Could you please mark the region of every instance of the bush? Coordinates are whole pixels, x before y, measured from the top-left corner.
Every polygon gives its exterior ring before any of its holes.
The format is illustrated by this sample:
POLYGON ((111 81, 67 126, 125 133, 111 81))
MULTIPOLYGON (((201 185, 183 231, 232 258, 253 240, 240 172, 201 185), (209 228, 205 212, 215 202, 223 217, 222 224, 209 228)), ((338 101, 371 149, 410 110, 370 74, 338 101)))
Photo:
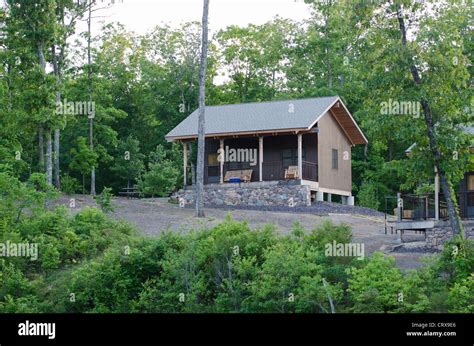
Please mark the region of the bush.
POLYGON ((165 197, 169 195, 171 191, 175 188, 179 174, 176 164, 171 160, 166 158, 166 153, 163 147, 159 145, 154 153, 152 153, 152 157, 150 162, 148 171, 144 173, 138 182, 138 187, 141 195, 147 195, 165 197))
POLYGON ((113 196, 111 188, 105 187, 100 194, 93 198, 97 201, 96 202, 100 207, 102 211, 106 213, 111 212, 115 209, 114 205, 112 203, 112 196, 113 196))
POLYGON ((373 209, 378 210, 380 206, 380 202, 378 198, 377 188, 376 184, 371 181, 364 181, 361 186, 357 196, 358 198, 358 204, 361 206, 373 209))
POLYGON ((65 194, 70 195, 77 193, 80 189, 80 183, 77 179, 66 174, 61 177, 61 189, 65 194))
POLYGON ((395 267, 393 256, 385 258, 383 254, 377 252, 367 261, 365 266, 359 269, 356 268, 348 269, 349 278, 348 281, 348 292, 352 302, 351 311, 364 313, 369 312, 390 312, 395 311, 400 308, 399 294, 404 292, 402 280, 402 275, 399 269, 395 267))
POLYGON ((470 276, 460 281, 455 283, 450 292, 448 298, 449 312, 460 313, 474 313, 474 274, 471 274, 470 276))
POLYGON ((437 264, 437 271, 444 273, 450 284, 464 279, 470 276, 474 271, 474 241, 462 239, 460 235, 451 239, 444 244, 444 248, 440 256, 440 259, 437 264))

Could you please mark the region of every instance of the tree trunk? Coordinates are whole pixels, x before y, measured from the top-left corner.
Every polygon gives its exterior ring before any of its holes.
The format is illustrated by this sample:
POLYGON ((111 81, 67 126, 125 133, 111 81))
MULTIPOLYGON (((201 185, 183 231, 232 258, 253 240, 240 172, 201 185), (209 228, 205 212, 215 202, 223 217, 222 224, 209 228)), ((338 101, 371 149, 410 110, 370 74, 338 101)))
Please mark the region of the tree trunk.
MULTIPOLYGON (((54 184, 59 191, 61 187, 60 184, 60 167, 59 169, 60 163, 60 129, 58 128, 54 130, 54 156, 53 154, 54 162, 54 184)), ((53 68, 56 79, 56 102, 57 104, 61 102, 61 93, 60 89, 61 79, 60 62, 59 64, 58 58, 56 54, 56 46, 54 43, 51 48, 52 50, 53 68)))
POLYGON ((205 92, 206 70, 207 59, 208 37, 208 22, 209 0, 204 0, 202 22, 202 35, 201 58, 199 80, 199 105, 198 128, 198 147, 197 168, 196 201, 196 217, 204 217, 203 200, 204 186, 204 166, 205 144, 205 92))
MULTIPOLYGON (((88 12, 88 36, 87 40, 88 44, 88 49, 87 53, 88 57, 88 82, 89 102, 92 102, 92 82, 91 59, 91 34, 92 4, 90 1, 88 12)), ((90 194, 95 197, 96 194, 96 180, 95 167, 92 167, 91 174, 91 185, 90 194)), ((92 151, 94 150, 93 135, 93 121, 94 121, 93 117, 89 116, 89 144, 92 151)))
POLYGON ((44 172, 45 163, 44 156, 44 140, 43 127, 41 124, 38 129, 38 136, 39 156, 39 170, 40 172, 44 172))
POLYGON ((52 185, 52 143, 51 130, 49 127, 45 129, 46 135, 46 170, 47 180, 48 184, 52 185))
POLYGON ((60 161, 59 157, 60 153, 60 130, 55 128, 54 133, 54 180, 54 184, 59 191, 61 189, 60 180, 60 161))
MULTIPOLYGON (((42 172, 44 172, 45 163, 44 158, 44 147, 43 140, 44 142, 43 135, 43 124, 39 125, 39 158, 40 164, 39 164, 41 173, 42 172)), ((44 55, 43 49, 43 45, 42 43, 38 43, 37 47, 37 51, 39 59, 41 69, 45 74, 46 66, 46 61, 44 55)), ((48 172, 48 159, 46 156, 46 172, 48 172)))
MULTIPOLYGON (((440 184, 446 201, 451 227, 454 235, 460 234, 460 235, 464 236, 464 234, 458 211, 455 205, 455 197, 446 174, 440 163, 441 161, 441 153, 439 148, 435 131, 433 118, 430 106, 427 100, 422 95, 421 101, 425 122, 427 129, 427 133, 429 140, 429 145, 434 161, 434 163, 440 178, 440 184)), ((398 3, 397 8, 397 17, 401 33, 402 44, 406 49, 407 43, 405 23, 401 6, 398 3)), ((422 82, 417 68, 414 63, 410 63, 410 71, 416 85, 421 86, 422 82)), ((413 61, 412 56, 410 56, 408 61, 413 61)))

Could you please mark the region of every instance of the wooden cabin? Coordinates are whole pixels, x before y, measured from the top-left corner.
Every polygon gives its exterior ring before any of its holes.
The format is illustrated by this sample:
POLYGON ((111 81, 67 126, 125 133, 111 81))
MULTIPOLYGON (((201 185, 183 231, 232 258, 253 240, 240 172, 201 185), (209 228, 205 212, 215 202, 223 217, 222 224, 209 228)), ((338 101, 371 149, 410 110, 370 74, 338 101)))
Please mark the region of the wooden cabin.
MULTIPOLYGON (((340 195, 346 203, 353 204, 352 190, 351 157, 352 148, 359 144, 367 144, 367 140, 348 109, 338 96, 214 106, 205 106, 205 184, 229 184, 235 182, 255 182, 291 180, 298 184, 308 185, 317 200, 323 200, 326 193, 326 200, 331 200, 332 195, 340 195)), ((198 124, 198 110, 197 109, 166 135, 167 141, 178 141, 183 144, 184 160, 184 185, 189 184, 188 156, 190 143, 197 140, 198 124)))

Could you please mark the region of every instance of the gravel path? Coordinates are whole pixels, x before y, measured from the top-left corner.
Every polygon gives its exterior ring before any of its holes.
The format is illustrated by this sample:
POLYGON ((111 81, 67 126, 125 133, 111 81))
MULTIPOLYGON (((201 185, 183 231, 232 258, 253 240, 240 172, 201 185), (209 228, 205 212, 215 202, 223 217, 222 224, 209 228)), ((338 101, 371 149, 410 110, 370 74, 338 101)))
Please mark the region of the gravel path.
POLYGON ((219 205, 207 205, 208 208, 231 210, 251 210, 264 211, 279 212, 302 213, 309 213, 315 215, 325 216, 329 214, 353 214, 371 216, 383 217, 384 213, 368 208, 357 206, 351 206, 338 203, 333 203, 323 201, 317 202, 310 206, 297 206, 293 207, 285 206, 261 206, 241 205, 237 206, 219 205))
MULTIPOLYGON (((354 206, 345 206, 337 203, 319 202, 315 205, 306 208, 274 207, 263 210, 252 207, 205 207, 205 218, 199 219, 194 216, 194 208, 181 208, 175 204, 169 203, 167 198, 139 199, 113 198, 113 202, 116 208, 114 212, 109 215, 113 218, 124 220, 136 226, 144 235, 153 236, 167 230, 186 232, 192 229, 211 227, 219 223, 230 213, 235 220, 242 221, 247 221, 251 228, 259 228, 268 223, 273 223, 281 234, 288 234, 292 229, 295 222, 299 222, 305 229, 310 230, 326 219, 330 219, 335 223, 344 223, 350 225, 353 231, 353 242, 359 242, 364 243, 366 256, 377 250, 388 252, 397 259, 397 264, 403 269, 415 268, 424 264, 419 259, 427 253, 422 250, 402 251, 389 252, 398 242, 399 235, 384 233, 384 217, 382 213, 366 208, 354 206)), ((68 206, 71 198, 75 198, 76 207, 70 210, 74 213, 87 206, 95 206, 95 201, 90 196, 77 195, 73 196, 63 196, 54 204, 64 204, 68 206)), ((404 234, 404 242, 422 241, 424 235, 404 234)))

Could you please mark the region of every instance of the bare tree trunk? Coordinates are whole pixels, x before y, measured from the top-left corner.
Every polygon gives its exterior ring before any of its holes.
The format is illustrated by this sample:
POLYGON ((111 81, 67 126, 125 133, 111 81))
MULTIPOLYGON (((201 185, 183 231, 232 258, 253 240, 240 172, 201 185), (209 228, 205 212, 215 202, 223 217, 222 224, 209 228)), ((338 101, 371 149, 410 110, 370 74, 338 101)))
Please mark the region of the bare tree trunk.
MULTIPOLYGON (((331 53, 327 47, 326 50, 326 61, 328 77, 328 88, 332 90, 333 82, 333 77, 331 61, 332 61, 331 53)), ((326 44, 329 40, 329 36, 328 38, 329 32, 329 31, 330 9, 332 5, 331 1, 329 1, 329 3, 327 7, 327 11, 325 21, 325 34, 326 44)))
MULTIPOLYGON (((46 168, 47 180, 48 184, 52 184, 52 151, 51 134, 51 130, 49 126, 45 128, 46 140, 46 168)), ((44 47, 43 43, 38 43, 37 48, 39 59, 41 69, 43 73, 46 73, 46 61, 44 55, 44 47)), ((41 152, 42 150, 42 145, 40 148, 40 156, 42 156, 41 152)))
POLYGON ((52 146, 51 127, 50 129, 49 127, 45 129, 46 135, 46 170, 47 180, 48 184, 52 185, 52 146))
MULTIPOLYGON (((92 82, 91 59, 91 34, 92 4, 90 1, 88 12, 88 53, 87 51, 88 57, 88 82, 89 102, 92 102, 92 82)), ((93 135, 93 116, 89 116, 89 144, 92 151, 94 150, 93 135)), ((96 182, 95 167, 92 167, 91 174, 91 187, 90 194, 95 197, 96 194, 96 182)))
POLYGON ((327 287, 325 278, 322 278, 322 281, 324 289, 325 290, 328 297, 329 305, 330 303, 331 313, 336 313, 332 298, 329 291, 327 287))
MULTIPOLYGON (((440 164, 441 160, 441 154, 436 137, 433 118, 430 106, 427 100, 422 95, 421 99, 421 103, 427 128, 427 133, 429 140, 429 144, 430 150, 433 156, 435 166, 439 174, 441 187, 444 194, 448 210, 448 213, 453 234, 460 234, 464 237, 464 234, 458 211, 455 205, 455 197, 454 195, 445 171, 440 164)), ((405 48, 407 45, 406 30, 405 23, 401 6, 398 3, 397 8, 397 17, 402 37, 402 44, 405 48)), ((420 86, 422 82, 417 68, 414 63, 410 63, 410 71, 416 85, 420 86)), ((412 57, 409 57, 409 61, 413 61, 412 57)))
MULTIPOLYGON (((54 162, 54 184, 59 191, 61 187, 60 184, 60 170, 59 166, 60 162, 60 130, 55 128, 54 133, 54 152, 53 156, 54 162)), ((56 47, 54 43, 52 46, 53 65, 54 73, 56 77, 56 103, 61 103, 61 97, 60 86, 61 80, 60 65, 57 58, 56 53, 56 47)))
POLYGON ((54 132, 54 180, 54 184, 59 191, 61 187, 60 180, 60 161, 59 157, 60 153, 60 129, 55 129, 54 132))
POLYGON ((203 6, 202 27, 202 37, 201 58, 199 80, 199 105, 198 128, 198 142, 197 173, 196 196, 196 217, 204 217, 203 200, 204 186, 204 166, 205 144, 205 92, 206 70, 207 59, 208 37, 208 22, 209 0, 204 0, 203 6))
POLYGON ((38 132, 38 136, 39 156, 39 168, 40 172, 44 172, 45 163, 44 156, 44 141, 43 126, 41 125, 39 125, 38 132))

